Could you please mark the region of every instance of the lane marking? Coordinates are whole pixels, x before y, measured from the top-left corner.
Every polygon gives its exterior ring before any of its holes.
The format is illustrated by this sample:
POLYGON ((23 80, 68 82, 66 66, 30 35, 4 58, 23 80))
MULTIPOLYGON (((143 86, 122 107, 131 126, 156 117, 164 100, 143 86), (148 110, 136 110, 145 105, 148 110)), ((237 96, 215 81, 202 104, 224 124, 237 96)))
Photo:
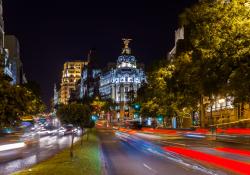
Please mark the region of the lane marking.
POLYGON ((143 162, 143 166, 151 171, 155 174, 158 172, 146 164, 144 163, 143 162))

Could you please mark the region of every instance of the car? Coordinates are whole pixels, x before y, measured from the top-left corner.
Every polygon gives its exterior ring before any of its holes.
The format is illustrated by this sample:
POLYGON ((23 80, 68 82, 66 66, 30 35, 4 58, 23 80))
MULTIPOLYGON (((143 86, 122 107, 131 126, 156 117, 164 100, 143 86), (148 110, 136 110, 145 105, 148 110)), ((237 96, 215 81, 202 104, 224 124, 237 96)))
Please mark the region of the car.
POLYGON ((68 135, 74 133, 75 129, 74 131, 75 127, 74 129, 73 125, 69 124, 71 125, 65 125, 59 128, 58 133, 59 137, 60 136, 68 135))
POLYGON ((84 132, 84 128, 82 132, 82 129, 80 127, 76 127, 76 129, 75 127, 73 131, 75 135, 80 136, 83 134, 84 134, 85 130, 84 132))
POLYGON ((58 130, 58 136, 64 136, 64 135, 66 131, 67 130, 63 127, 60 127, 58 130))
POLYGON ((36 133, 38 133, 40 137, 46 136, 50 135, 50 131, 43 127, 36 133))
POLYGON ((24 142, 27 146, 29 146, 38 145, 39 143, 40 135, 38 133, 34 132, 29 132, 25 133, 21 136, 20 141, 24 142))

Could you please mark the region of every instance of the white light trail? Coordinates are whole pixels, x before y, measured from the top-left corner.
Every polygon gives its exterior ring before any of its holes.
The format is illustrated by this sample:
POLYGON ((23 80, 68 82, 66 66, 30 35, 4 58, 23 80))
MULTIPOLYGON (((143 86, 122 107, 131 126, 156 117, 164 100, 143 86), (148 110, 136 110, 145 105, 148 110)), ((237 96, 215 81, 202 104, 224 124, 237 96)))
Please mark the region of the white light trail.
POLYGON ((5 151, 15 149, 22 148, 26 146, 27 145, 23 142, 19 143, 17 143, 2 145, 0 145, 0 151, 5 151))

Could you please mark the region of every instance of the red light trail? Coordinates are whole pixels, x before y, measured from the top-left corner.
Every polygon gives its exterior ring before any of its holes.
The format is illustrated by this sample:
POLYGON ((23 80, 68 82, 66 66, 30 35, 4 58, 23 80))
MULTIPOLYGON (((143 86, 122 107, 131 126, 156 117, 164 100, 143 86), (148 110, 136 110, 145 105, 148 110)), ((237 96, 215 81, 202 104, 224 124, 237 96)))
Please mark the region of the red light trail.
POLYGON ((207 162, 216 166, 222 167, 229 170, 242 174, 246 175, 250 175, 250 164, 242 162, 224 158, 221 157, 208 154, 197 151, 187 149, 178 147, 163 147, 164 150, 174 152, 180 154, 184 156, 198 160, 207 162))

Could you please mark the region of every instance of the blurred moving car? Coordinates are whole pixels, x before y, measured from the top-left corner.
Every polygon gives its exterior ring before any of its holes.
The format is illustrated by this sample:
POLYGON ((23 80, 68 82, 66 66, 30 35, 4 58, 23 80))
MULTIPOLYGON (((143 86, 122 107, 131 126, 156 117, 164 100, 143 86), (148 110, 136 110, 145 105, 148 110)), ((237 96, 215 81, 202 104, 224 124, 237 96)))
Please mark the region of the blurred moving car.
POLYGON ((58 135, 61 136, 72 134, 74 134, 78 136, 79 136, 84 132, 78 127, 74 127, 74 126, 70 124, 71 125, 65 125, 59 128, 58 131, 58 135))
POLYGON ((27 146, 36 145, 40 144, 39 143, 40 135, 38 133, 34 132, 27 132, 29 133, 25 133, 20 137, 20 141, 24 142, 27 146))
POLYGON ((65 135, 72 134, 74 129, 73 125, 69 124, 71 125, 65 125, 59 128, 58 133, 59 136, 64 136, 65 135))
POLYGON ((28 143, 25 143, 25 142, 22 138, 25 133, 24 130, 22 130, 18 128, 5 128, 1 130, 0 131, 0 163, 3 162, 4 162, 21 157, 22 157, 23 151, 25 149, 26 149, 28 143))
POLYGON ((40 137, 45 136, 46 136, 50 135, 50 131, 47 129, 43 127, 36 133, 38 133, 40 137))
POLYGON ((66 131, 66 128, 62 127, 61 126, 58 130, 58 136, 64 136, 66 131))

